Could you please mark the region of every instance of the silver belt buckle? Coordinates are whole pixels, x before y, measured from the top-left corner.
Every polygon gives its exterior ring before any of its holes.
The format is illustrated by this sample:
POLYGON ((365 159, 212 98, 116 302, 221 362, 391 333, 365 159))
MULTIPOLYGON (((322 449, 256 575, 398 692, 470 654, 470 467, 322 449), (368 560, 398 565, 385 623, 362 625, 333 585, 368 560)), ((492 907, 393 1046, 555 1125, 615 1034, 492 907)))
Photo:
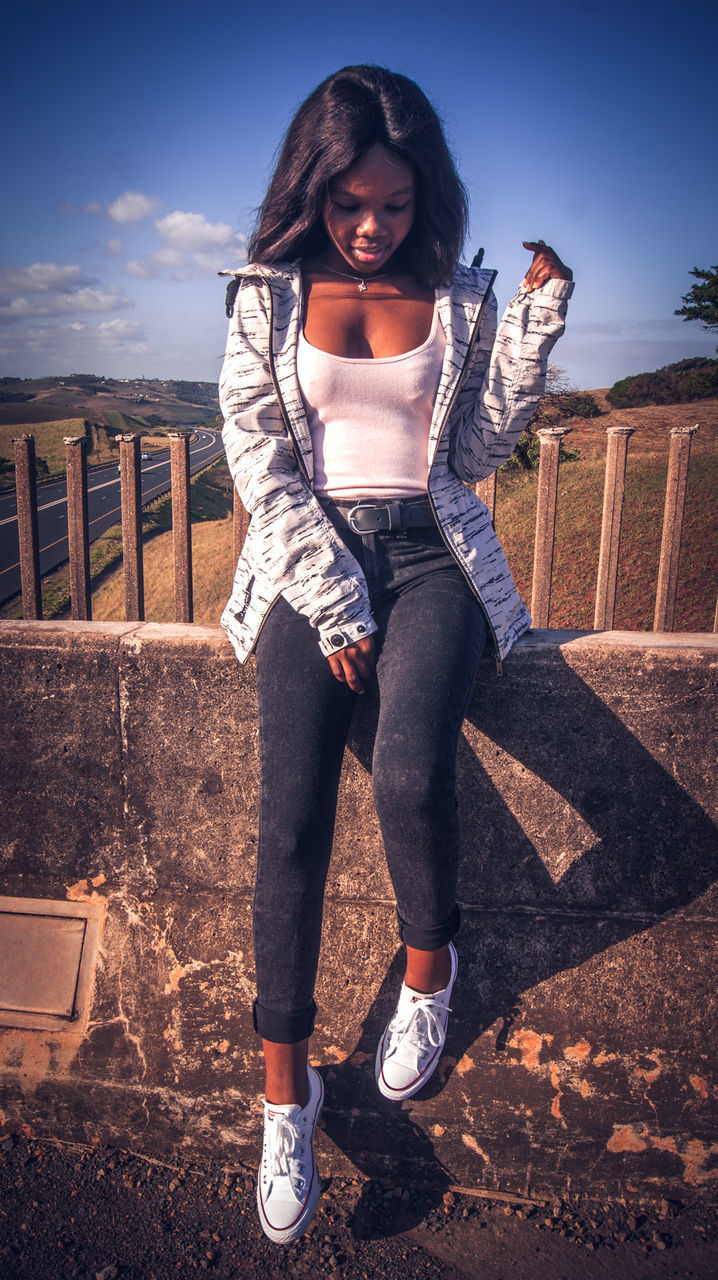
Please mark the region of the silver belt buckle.
POLYGON ((387 532, 392 533, 401 531, 403 527, 400 504, 396 502, 377 503, 371 502, 360 502, 353 507, 348 514, 347 520, 350 528, 359 535, 375 532, 387 532), (355 513, 363 510, 386 513, 388 520, 388 529, 377 528, 370 530, 363 530, 357 527, 354 521, 355 513))
POLYGON ((372 511, 376 509, 376 504, 364 502, 359 502, 350 510, 347 516, 347 521, 351 530, 360 535, 371 531, 359 529, 355 523, 355 514, 360 511, 365 510, 372 511))

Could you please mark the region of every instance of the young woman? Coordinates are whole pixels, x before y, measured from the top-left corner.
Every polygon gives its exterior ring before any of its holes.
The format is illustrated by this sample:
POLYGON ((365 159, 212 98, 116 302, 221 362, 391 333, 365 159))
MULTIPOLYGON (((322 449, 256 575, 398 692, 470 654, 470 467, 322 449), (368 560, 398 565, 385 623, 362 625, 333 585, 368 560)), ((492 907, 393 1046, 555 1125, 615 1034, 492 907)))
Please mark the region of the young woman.
POLYGON ((396 1102, 414 1095, 432 1075, 444 1044, 458 956, 452 942, 459 925, 456 888, 459 842, 455 793, 455 761, 459 733, 486 639, 500 661, 531 621, 515 589, 486 508, 469 487, 507 459, 543 391, 547 356, 562 330, 572 274, 544 242, 526 243, 534 260, 496 335, 495 273, 459 266, 467 213, 466 198, 435 112, 414 81, 373 66, 355 66, 332 74, 300 107, 288 133, 249 248, 250 265, 234 274, 228 291, 229 337, 220 386, 226 450, 232 477, 252 519, 223 622, 241 662, 256 654, 261 770, 260 823, 254 919, 257 996, 253 1013, 267 1065, 264 1142, 258 1182, 258 1206, 263 1229, 277 1243, 296 1239, 310 1224, 320 1191, 312 1140, 324 1093, 320 1075, 307 1065, 323 905, 342 756, 356 697, 377 683, 380 707, 373 759, 373 788, 408 962, 397 1008, 377 1047, 376 1078, 380 1093, 396 1102))

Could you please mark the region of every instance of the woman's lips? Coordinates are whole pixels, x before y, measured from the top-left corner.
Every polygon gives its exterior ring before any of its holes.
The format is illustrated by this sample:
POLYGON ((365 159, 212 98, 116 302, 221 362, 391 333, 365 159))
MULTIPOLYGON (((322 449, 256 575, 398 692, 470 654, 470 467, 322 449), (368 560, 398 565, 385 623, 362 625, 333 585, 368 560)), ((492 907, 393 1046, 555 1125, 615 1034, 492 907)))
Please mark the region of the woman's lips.
POLYGON ((386 250, 387 246, 370 247, 362 246, 353 246, 353 251, 356 257, 363 261, 371 262, 381 257, 386 250))

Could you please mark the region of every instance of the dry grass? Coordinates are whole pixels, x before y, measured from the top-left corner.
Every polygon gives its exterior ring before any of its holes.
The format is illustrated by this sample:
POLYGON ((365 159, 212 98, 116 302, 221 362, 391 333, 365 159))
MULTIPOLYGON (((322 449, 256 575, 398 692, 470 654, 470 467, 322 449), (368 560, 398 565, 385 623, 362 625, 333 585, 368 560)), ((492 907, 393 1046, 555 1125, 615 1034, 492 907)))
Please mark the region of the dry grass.
POLYGON ((706 449, 713 450, 718 444, 718 397, 690 403, 652 406, 628 409, 613 409, 606 398, 606 388, 590 392, 602 410, 601 417, 577 421, 568 439, 568 448, 578 448, 584 458, 606 455, 606 432, 609 427, 633 427, 634 433, 630 438, 629 453, 654 452, 668 456, 670 428, 699 424, 700 430, 694 438, 694 449, 701 451, 706 449))
POLYGON ((85 420, 81 418, 67 418, 47 422, 19 424, 14 426, 0 425, 0 455, 14 461, 13 439, 27 433, 34 435, 36 456, 45 460, 51 473, 65 470, 65 447, 63 443, 64 436, 86 436, 85 420))
MULTIPOLYGON (((603 498, 604 458, 596 458, 563 464, 560 471, 550 625, 557 628, 593 629, 603 498)), ((667 458, 650 452, 629 454, 625 497, 615 621, 616 629, 637 630, 652 629, 662 528, 667 458)), ((711 631, 718 584, 718 531, 709 516, 718 488, 718 448, 707 454, 693 457, 689 477, 674 629, 685 631, 711 631)), ((536 503, 537 475, 533 472, 499 485, 495 524, 523 599, 530 602, 536 503)))
MULTIPOLYGON (((216 625, 230 593, 234 568, 232 561, 232 517, 220 520, 197 523, 192 526, 194 621, 199 624, 216 625)), ((145 615, 148 620, 159 622, 174 622, 173 534, 169 531, 156 536, 144 546, 145 615)), ((92 602, 93 620, 123 620, 125 616, 124 591, 124 571, 120 568, 94 592, 92 602)))
MULTIPOLYGON (((76 436, 84 437, 87 441, 87 461, 94 465, 116 460, 119 456, 119 445, 113 432, 105 426, 87 422, 84 418, 68 418, 50 421, 0 426, 0 455, 9 459, 13 464, 11 469, 3 475, 2 488, 14 488, 14 451, 12 441, 25 433, 32 434, 35 440, 35 451, 38 461, 46 463, 50 476, 64 474, 66 467, 65 437, 76 436)), ((159 445, 154 440, 152 447, 166 447, 167 441, 163 439, 159 445)), ((43 479, 43 473, 41 466, 38 470, 38 479, 43 479)))

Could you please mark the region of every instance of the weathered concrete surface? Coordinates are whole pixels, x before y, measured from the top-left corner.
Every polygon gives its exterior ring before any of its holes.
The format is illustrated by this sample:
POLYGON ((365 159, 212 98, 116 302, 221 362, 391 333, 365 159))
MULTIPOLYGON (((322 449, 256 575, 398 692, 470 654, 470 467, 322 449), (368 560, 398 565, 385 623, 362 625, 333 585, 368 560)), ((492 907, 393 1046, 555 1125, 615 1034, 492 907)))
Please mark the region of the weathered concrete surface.
MULTIPOLYGON (((372 702, 361 703, 349 746, 327 904, 315 1050, 327 1083, 321 1168, 386 1172, 388 1168, 524 1193, 581 1190, 595 1194, 711 1194, 718 1178, 718 1143, 714 1105, 716 869, 715 702, 718 637, 538 632, 517 646, 500 681, 486 662, 467 719, 459 760, 464 844, 460 983, 441 1075, 422 1096, 397 1109, 379 1098, 372 1079, 375 1044, 395 999, 401 972, 390 887, 370 797, 372 702)), ((0 1029, 0 1107, 7 1125, 89 1142, 94 1138, 157 1153, 184 1150, 232 1162, 256 1163, 261 1077, 249 1010, 252 988, 251 895, 257 800, 253 671, 239 668, 217 629, 149 624, 0 623, 4 726, 0 737, 3 892, 21 897, 104 899, 106 922, 90 1022, 84 1035, 0 1029)))

